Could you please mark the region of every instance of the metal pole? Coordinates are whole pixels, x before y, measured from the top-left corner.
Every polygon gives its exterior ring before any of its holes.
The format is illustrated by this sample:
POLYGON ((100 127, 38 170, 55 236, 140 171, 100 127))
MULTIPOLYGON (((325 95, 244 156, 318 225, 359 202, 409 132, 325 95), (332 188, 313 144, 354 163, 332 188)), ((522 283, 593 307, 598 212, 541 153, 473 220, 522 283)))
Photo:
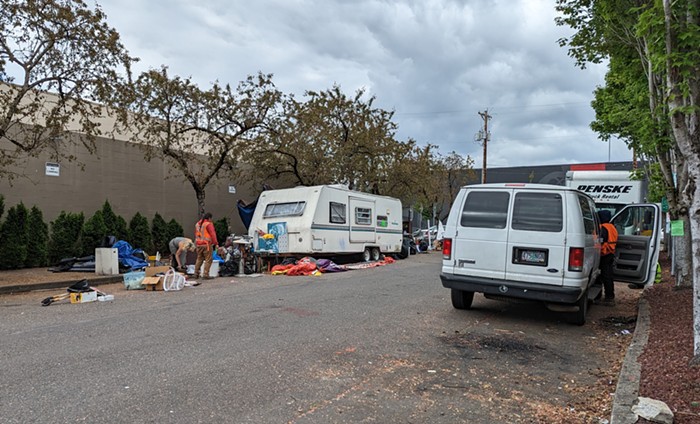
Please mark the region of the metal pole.
POLYGON ((487 162, 487 147, 489 139, 488 124, 488 120, 492 117, 488 113, 487 109, 483 112, 478 112, 484 121, 483 152, 483 156, 482 177, 481 182, 486 184, 487 162))

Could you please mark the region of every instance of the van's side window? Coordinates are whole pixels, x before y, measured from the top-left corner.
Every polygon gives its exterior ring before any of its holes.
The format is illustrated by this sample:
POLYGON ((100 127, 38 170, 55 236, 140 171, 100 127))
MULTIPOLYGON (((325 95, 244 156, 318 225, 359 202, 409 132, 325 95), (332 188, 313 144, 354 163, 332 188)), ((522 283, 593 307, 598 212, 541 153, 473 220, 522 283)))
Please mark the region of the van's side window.
POLYGON ((346 205, 342 203, 330 202, 330 222, 333 223, 346 224, 346 205))
POLYGON ((508 208, 509 206, 510 194, 506 192, 473 191, 468 193, 461 216, 461 226, 466 227, 502 229, 506 227, 508 208))
POLYGON ((592 208, 588 198, 581 196, 577 196, 580 206, 582 213, 583 218, 584 230, 586 234, 594 234, 596 231, 596 224, 594 214, 594 209, 592 208))
POLYGON ((554 193, 520 192, 515 194, 512 224, 512 228, 516 230, 551 232, 560 232, 563 228, 563 213, 562 198, 560 194, 554 193))
POLYGON ((366 208, 356 207, 355 210, 355 223, 359 225, 372 225, 371 215, 372 217, 372 211, 370 208, 366 208))

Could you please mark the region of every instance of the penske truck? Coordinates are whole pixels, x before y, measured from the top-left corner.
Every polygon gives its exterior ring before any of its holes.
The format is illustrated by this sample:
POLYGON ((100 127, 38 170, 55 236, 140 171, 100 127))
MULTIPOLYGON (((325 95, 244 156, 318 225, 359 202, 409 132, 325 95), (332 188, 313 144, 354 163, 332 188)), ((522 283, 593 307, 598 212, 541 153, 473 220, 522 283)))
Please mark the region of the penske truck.
POLYGON ((646 202, 647 184, 647 180, 632 180, 630 171, 601 171, 568 171, 566 174, 566 186, 574 188, 587 194, 592 197, 598 209, 607 209, 611 211, 613 215, 620 210, 626 205, 646 202))

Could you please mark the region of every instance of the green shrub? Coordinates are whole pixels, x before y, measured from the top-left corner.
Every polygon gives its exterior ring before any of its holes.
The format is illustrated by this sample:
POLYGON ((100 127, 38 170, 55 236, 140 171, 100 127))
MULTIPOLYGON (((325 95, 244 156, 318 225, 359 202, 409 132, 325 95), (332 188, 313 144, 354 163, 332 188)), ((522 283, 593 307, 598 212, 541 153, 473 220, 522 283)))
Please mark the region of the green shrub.
POLYGON ((129 236, 126 220, 122 216, 117 216, 114 231, 111 235, 113 235, 119 240, 124 240, 124 241, 128 240, 129 236))
POLYGON ((103 211, 98 209, 95 214, 84 223, 81 234, 81 255, 95 255, 95 248, 100 246, 105 238, 108 234, 108 230, 103 218, 103 211))
MULTIPOLYGON (((183 228, 175 219, 171 219, 167 225, 167 240, 169 241, 176 237, 184 237, 184 232, 183 228)), ((190 234, 187 238, 193 238, 190 234)))
POLYGON ((61 259, 80 256, 80 247, 79 240, 84 221, 84 216, 82 212, 78 214, 62 211, 56 219, 51 224, 51 234, 48 245, 48 255, 50 264, 57 264, 61 259))
POLYGON ((0 195, 0 217, 1 219, 4 212, 4 206, 5 208, 4 201, 4 196, 0 195))
POLYGON ((38 207, 33 206, 29 213, 27 224, 27 235, 28 241, 27 250, 26 267, 42 267, 47 265, 48 255, 48 238, 49 240, 48 225, 44 222, 42 212, 38 207))
POLYGON ((28 211, 21 201, 19 204, 9 209, 7 217, 0 228, 0 269, 15 269, 24 267, 27 259, 27 229, 28 211))
POLYGON ((167 224, 160 214, 156 213, 152 221, 151 227, 151 231, 153 246, 156 252, 160 252, 163 256, 168 253, 168 244, 170 240, 168 237, 168 226, 167 224))
POLYGON ((229 230, 228 219, 224 217, 221 219, 214 222, 214 226, 218 243, 221 245, 224 245, 227 237, 230 235, 229 230))
POLYGON ((124 218, 115 214, 109 202, 105 201, 101 210, 104 223, 106 230, 106 235, 110 235, 116 237, 117 240, 128 240, 128 235, 127 224, 124 218))
POLYGON ((148 219, 138 212, 137 212, 129 223, 129 236, 128 241, 134 249, 141 249, 148 253, 152 251, 152 242, 151 231, 149 227, 148 219))

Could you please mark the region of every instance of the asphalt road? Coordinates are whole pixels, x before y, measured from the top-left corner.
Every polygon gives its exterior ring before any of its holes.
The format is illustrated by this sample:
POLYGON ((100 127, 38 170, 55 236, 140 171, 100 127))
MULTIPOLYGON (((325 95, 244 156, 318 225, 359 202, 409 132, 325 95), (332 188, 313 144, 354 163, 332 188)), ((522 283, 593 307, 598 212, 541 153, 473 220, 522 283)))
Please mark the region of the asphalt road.
POLYGON ((3 423, 127 422, 132 423, 373 423, 538 422, 549 409, 573 408, 576 394, 568 387, 592 385, 602 364, 591 326, 570 326, 562 317, 538 305, 512 305, 476 297, 473 311, 455 311, 439 279, 439 253, 416 255, 392 265, 314 277, 263 276, 258 278, 222 278, 179 292, 126 291, 119 284, 100 288, 115 296, 115 301, 74 305, 64 302, 42 308, 40 300, 57 292, 38 292, 0 297, 0 416, 3 423))

